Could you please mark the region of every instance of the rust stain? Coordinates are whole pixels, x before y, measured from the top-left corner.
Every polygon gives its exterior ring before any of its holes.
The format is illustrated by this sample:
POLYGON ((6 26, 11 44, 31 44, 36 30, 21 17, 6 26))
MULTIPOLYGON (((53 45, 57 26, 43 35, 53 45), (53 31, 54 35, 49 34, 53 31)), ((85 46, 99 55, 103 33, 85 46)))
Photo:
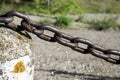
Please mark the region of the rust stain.
POLYGON ((14 73, 21 73, 25 71, 25 66, 23 62, 21 61, 17 63, 14 67, 14 73))

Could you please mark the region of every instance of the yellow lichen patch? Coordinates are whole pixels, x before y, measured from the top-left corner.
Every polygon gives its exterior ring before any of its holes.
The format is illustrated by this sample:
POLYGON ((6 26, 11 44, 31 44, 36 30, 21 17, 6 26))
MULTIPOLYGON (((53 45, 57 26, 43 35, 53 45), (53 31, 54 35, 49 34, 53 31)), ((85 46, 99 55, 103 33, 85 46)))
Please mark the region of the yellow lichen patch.
POLYGON ((14 67, 14 73, 21 73, 25 71, 25 66, 23 62, 21 61, 17 63, 14 67))
POLYGON ((17 38, 21 40, 24 39, 24 36, 20 34, 19 33, 17 37, 19 37, 17 38))

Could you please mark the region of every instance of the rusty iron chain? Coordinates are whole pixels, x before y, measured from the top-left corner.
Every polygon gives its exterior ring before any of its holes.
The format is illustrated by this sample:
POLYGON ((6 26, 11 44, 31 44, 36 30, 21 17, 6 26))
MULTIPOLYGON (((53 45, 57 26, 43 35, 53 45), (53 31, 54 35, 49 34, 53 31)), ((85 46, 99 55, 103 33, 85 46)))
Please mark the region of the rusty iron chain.
POLYGON ((63 45, 69 47, 74 50, 84 54, 91 54, 96 57, 101 58, 109 62, 116 64, 120 64, 120 52, 119 50, 109 49, 105 49, 95 44, 89 40, 88 40, 84 38, 78 37, 74 37, 64 33, 53 27, 46 25, 39 24, 31 20, 30 19, 28 16, 22 13, 14 11, 10 11, 5 14, 0 16, 0 22, 3 23, 9 28, 16 31, 27 31, 36 35, 40 38, 47 41, 52 42, 58 42, 58 43, 63 45), (12 23, 14 20, 14 16, 21 18, 22 20, 20 25, 16 25, 13 23, 12 23), (45 31, 49 31, 53 33, 55 35, 51 35, 51 36, 44 33, 45 31), (81 44, 83 44, 87 46, 86 48, 79 46, 79 42, 81 44))

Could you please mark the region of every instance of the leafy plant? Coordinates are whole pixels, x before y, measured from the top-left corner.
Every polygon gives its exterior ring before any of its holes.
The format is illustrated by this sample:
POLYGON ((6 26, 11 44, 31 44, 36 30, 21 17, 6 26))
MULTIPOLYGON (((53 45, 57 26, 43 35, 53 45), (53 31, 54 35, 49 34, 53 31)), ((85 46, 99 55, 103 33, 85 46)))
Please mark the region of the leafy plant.
POLYGON ((92 25, 92 27, 96 29, 97 30, 106 30, 110 28, 113 28, 114 29, 118 27, 118 23, 117 25, 115 18, 105 18, 102 20, 94 20, 87 22, 92 25))
POLYGON ((73 20, 73 19, 64 15, 60 15, 62 16, 58 16, 56 19, 55 25, 61 28, 67 28, 72 24, 73 20))

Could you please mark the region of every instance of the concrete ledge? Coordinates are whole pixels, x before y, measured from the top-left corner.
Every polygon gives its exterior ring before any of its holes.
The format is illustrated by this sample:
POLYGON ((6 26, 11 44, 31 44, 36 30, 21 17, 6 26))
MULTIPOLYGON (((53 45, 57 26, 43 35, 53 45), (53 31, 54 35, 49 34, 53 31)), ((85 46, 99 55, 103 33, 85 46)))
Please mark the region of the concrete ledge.
POLYGON ((33 58, 34 56, 32 50, 31 51, 32 46, 31 43, 32 45, 32 40, 31 40, 20 34, 16 32, 6 28, 0 27, 0 80, 33 80, 34 68, 34 63, 33 58))

